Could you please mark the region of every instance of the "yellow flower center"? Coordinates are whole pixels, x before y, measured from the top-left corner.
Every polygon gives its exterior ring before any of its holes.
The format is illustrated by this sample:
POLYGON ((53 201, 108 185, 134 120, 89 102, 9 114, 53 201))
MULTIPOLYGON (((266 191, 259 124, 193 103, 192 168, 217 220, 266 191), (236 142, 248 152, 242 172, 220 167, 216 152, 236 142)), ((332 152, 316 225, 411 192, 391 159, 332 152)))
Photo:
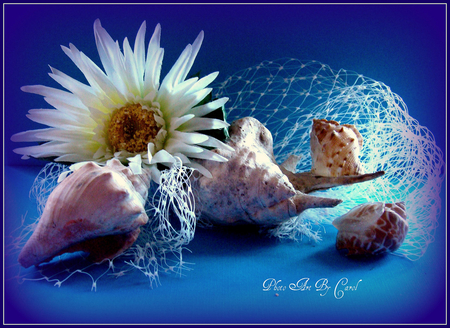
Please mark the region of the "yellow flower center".
POLYGON ((133 153, 137 153, 147 151, 147 144, 154 141, 157 134, 161 127, 154 119, 154 112, 151 110, 143 109, 140 104, 132 104, 122 107, 114 112, 111 118, 108 130, 109 140, 113 148, 114 152, 124 150, 133 153))

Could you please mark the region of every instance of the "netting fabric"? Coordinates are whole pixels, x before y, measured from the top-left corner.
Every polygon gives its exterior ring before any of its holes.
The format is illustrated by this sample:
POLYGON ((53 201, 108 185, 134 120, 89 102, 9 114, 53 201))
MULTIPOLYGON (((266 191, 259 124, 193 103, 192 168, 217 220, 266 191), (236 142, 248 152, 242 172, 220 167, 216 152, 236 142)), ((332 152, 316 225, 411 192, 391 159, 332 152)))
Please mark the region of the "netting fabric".
POLYGON ((383 83, 347 70, 334 70, 327 65, 316 61, 303 62, 296 59, 282 59, 273 61, 266 61, 233 74, 215 88, 217 97, 229 97, 228 108, 228 121, 248 116, 258 119, 271 131, 274 139, 274 153, 278 162, 282 163, 290 154, 301 155, 301 160, 297 167, 297 173, 311 170, 310 135, 313 119, 334 120, 342 124, 354 124, 364 138, 361 160, 365 173, 385 170, 385 175, 369 182, 318 192, 321 196, 344 199, 343 204, 331 209, 311 209, 272 230, 271 234, 278 237, 296 239, 300 236, 305 235, 316 240, 320 239, 320 228, 359 204, 376 201, 391 202, 405 201, 410 229, 403 246, 396 252, 414 260, 421 258, 433 238, 441 208, 440 190, 444 175, 443 153, 436 145, 433 134, 410 115, 403 99, 383 83))

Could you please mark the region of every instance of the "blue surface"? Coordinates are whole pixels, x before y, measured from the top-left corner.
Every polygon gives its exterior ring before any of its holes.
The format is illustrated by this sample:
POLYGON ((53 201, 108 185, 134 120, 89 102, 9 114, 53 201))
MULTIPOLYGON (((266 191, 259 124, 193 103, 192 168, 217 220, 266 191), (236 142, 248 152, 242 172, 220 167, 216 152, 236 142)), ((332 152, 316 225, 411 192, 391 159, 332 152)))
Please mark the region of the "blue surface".
MULTIPOLYGON (((19 87, 30 84, 56 85, 47 74, 49 65, 77 78, 81 78, 75 67, 58 46, 72 43, 98 63, 92 25, 98 17, 112 37, 121 41, 127 35, 132 43, 142 21, 147 20, 147 39, 158 21, 162 26, 162 45, 165 49, 163 74, 169 69, 188 42, 192 43, 200 30, 205 30, 205 40, 192 71, 202 70, 204 74, 220 70, 219 81, 236 72, 265 60, 286 57, 322 61, 334 69, 345 68, 382 82, 403 98, 413 116, 432 131, 440 148, 446 152, 445 53, 445 9, 443 5, 297 6, 211 5, 174 6, 28 5, 6 5, 5 10, 5 118, 4 226, 6 238, 19 226, 21 217, 31 218, 36 215, 36 206, 28 197, 29 188, 43 164, 38 160, 23 161, 11 151, 18 146, 9 141, 11 134, 39 126, 25 118, 28 109, 48 107, 41 97, 22 93, 19 87)), ((446 321, 446 206, 444 201, 435 240, 420 261, 412 262, 392 255, 373 260, 357 261, 347 259, 334 249, 336 230, 330 226, 319 245, 282 243, 250 231, 198 230, 186 256, 186 261, 195 263, 185 277, 161 276, 162 286, 150 290, 147 279, 138 272, 116 279, 109 276, 99 280, 97 292, 90 292, 91 283, 87 276, 77 274, 58 288, 45 281, 17 283, 18 266, 13 255, 5 258, 4 319, 6 323, 156 323, 160 322, 273 323, 417 323, 446 321), (334 288, 342 278, 348 278, 348 285, 358 285, 356 291, 348 292, 340 299, 335 298, 334 288), (288 285, 308 277, 311 291, 291 291, 288 285), (285 291, 263 290, 264 280, 273 278, 280 281, 277 286, 287 286, 285 291), (313 286, 319 279, 327 279, 330 288, 324 297, 313 286)), ((447 199, 444 185, 440 198, 447 199)))

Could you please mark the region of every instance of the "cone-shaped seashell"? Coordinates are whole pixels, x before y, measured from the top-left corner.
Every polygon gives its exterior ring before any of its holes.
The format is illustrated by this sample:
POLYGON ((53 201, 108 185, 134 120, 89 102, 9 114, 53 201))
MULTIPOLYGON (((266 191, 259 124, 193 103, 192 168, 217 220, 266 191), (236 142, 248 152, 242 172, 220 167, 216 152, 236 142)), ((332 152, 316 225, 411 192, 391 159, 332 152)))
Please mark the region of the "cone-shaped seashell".
POLYGON ((311 173, 316 175, 333 177, 351 175, 361 175, 363 172, 359 159, 359 154, 363 144, 363 139, 361 135, 354 125, 346 124, 341 125, 335 121, 328 121, 324 119, 319 120, 314 119, 310 137, 312 164, 311 173))
MULTIPOLYGON (((228 159, 228 162, 222 163, 207 161, 200 163, 209 170, 214 178, 200 177, 198 181, 197 196, 203 216, 212 222, 222 224, 249 223, 269 226, 277 224, 297 215, 308 208, 329 207, 337 206, 342 200, 323 198, 305 194, 295 189, 292 184, 276 162, 273 153, 273 142, 271 134, 260 122, 253 118, 247 117, 238 120, 232 123, 229 129, 230 138, 226 144, 232 148, 228 150, 217 150, 213 151, 228 159)), ((289 163, 288 168, 296 166, 289 163)))
POLYGON ((336 245, 337 249, 348 249, 347 255, 376 255, 381 254, 387 251, 393 252, 399 248, 403 242, 408 231, 408 224, 406 220, 407 216, 404 202, 392 203, 374 202, 376 203, 368 203, 357 206, 344 215, 333 221, 333 224, 338 230, 336 245))
POLYGON ((57 186, 48 198, 44 211, 35 230, 19 255, 19 262, 23 267, 27 267, 49 261, 56 256, 67 252, 84 251, 89 253, 93 261, 97 262, 115 257, 131 246, 139 235, 140 227, 149 221, 144 207, 151 178, 146 174, 135 176, 131 171, 116 160, 111 160, 106 166, 101 167, 96 164, 89 162, 77 169, 57 186))

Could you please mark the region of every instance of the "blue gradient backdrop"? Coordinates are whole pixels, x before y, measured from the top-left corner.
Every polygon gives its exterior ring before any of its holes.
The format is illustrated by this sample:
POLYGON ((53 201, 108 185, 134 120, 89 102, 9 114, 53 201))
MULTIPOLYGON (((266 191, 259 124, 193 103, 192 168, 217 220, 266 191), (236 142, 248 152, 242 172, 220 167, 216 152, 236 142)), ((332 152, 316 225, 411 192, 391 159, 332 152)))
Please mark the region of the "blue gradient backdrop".
MULTIPOLYGON (((93 33, 94 19, 100 18, 103 25, 113 38, 122 42, 127 35, 133 45, 136 33, 143 20, 147 20, 147 41, 157 23, 162 24, 162 45, 165 49, 163 75, 168 71, 186 45, 192 42, 201 30, 205 30, 205 39, 192 71, 202 70, 204 74, 219 70, 218 82, 240 70, 270 59, 290 57, 306 60, 318 60, 336 69, 344 68, 385 83, 404 99, 412 116, 433 132, 438 146, 445 152, 446 148, 446 7, 442 5, 5 5, 4 10, 4 127, 5 175, 4 224, 6 236, 19 226, 21 217, 37 215, 35 205, 28 197, 29 188, 43 163, 37 160, 24 161, 11 150, 19 146, 10 141, 11 134, 40 127, 24 117, 29 109, 48 107, 42 97, 21 92, 20 86, 31 84, 57 85, 48 75, 49 65, 82 80, 81 75, 59 46, 72 43, 99 64, 93 33)), ((97 292, 90 292, 90 281, 80 274, 58 288, 47 282, 26 282, 19 285, 15 277, 19 269, 12 258, 6 259, 4 300, 5 322, 10 323, 108 323, 206 322, 229 323, 413 323, 445 321, 446 277, 446 209, 444 203, 435 240, 421 260, 412 262, 392 256, 370 261, 356 262, 342 257, 334 249, 335 229, 329 226, 320 245, 281 243, 248 231, 240 232, 199 230, 189 247, 192 251, 185 260, 196 263, 185 277, 161 276, 162 286, 151 290, 142 274, 135 274, 115 280, 111 278, 100 280, 97 292), (305 277, 310 278, 310 283, 326 277, 332 289, 324 296, 315 291, 307 292, 279 291, 263 291, 263 280, 270 278, 281 280, 280 285, 287 285, 305 277), (337 282, 346 276, 353 285, 360 281, 357 291, 346 293, 342 299, 336 299, 331 292, 337 282)), ((441 198, 445 204, 445 185, 441 198)))

